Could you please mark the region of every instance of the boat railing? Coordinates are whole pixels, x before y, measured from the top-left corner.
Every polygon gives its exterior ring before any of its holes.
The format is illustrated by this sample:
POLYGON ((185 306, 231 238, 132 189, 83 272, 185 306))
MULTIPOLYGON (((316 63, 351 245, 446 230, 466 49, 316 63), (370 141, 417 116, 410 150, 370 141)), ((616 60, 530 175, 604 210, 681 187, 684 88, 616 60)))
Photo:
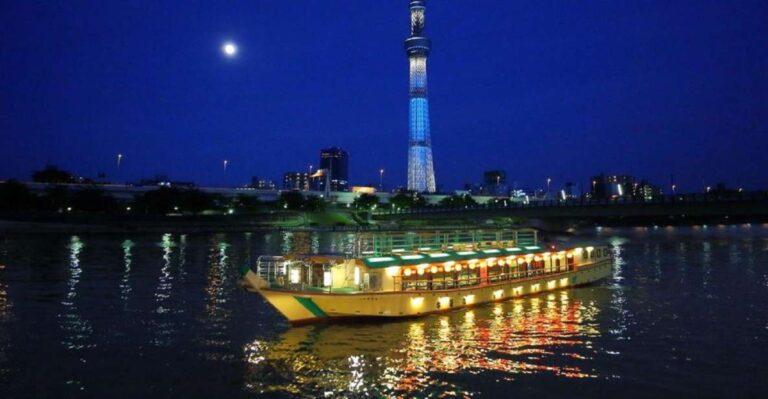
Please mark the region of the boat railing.
POLYGON ((522 246, 537 245, 538 239, 536 231, 532 229, 478 229, 474 230, 443 230, 412 232, 373 233, 360 235, 356 244, 356 255, 379 255, 400 252, 409 252, 429 250, 446 250, 458 248, 480 248, 500 246, 522 246))

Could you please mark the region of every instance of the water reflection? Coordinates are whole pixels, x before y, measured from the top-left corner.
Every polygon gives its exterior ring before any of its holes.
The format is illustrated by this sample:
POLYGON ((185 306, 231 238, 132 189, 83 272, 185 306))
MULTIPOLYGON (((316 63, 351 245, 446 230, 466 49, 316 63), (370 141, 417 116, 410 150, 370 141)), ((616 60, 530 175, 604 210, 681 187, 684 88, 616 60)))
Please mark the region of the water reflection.
POLYGON ((135 245, 133 241, 127 238, 121 245, 123 252, 123 273, 120 284, 120 288, 121 298, 124 305, 124 309, 127 309, 127 304, 128 298, 132 290, 129 279, 130 279, 132 260, 132 249, 135 245))
POLYGON ((594 301, 575 291, 563 291, 542 297, 525 298, 416 320, 386 323, 326 325, 291 328, 275 341, 255 340, 244 347, 245 360, 250 365, 244 387, 254 393, 279 392, 308 396, 355 396, 359 395, 392 396, 427 395, 432 392, 452 392, 459 396, 470 395, 478 388, 466 387, 451 375, 458 374, 500 373, 505 379, 513 379, 516 375, 547 374, 562 378, 594 378, 600 376, 599 371, 590 368, 587 361, 597 354, 590 341, 601 334, 596 320, 599 313, 594 301))
POLYGON ((68 245, 69 253, 69 277, 67 283, 68 290, 65 297, 60 303, 65 309, 57 316, 60 320, 60 325, 64 333, 62 344, 66 349, 78 351, 87 347, 90 335, 92 334, 92 328, 89 322, 82 317, 76 303, 78 293, 77 288, 81 278, 82 270, 80 266, 80 254, 85 245, 78 236, 72 236, 68 245))

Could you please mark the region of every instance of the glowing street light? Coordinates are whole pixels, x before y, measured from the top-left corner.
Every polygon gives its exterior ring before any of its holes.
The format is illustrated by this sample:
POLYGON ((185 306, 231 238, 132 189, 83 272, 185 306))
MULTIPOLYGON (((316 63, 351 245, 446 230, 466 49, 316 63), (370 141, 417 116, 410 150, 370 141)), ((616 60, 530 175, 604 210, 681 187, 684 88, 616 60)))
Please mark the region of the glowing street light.
POLYGON ((120 152, 118 155, 117 153, 117 168, 119 169, 121 165, 121 163, 123 156, 120 152))
POLYGON ((226 172, 229 161, 225 159, 224 161, 223 159, 223 168, 225 172, 226 172))
POLYGON ((379 190, 382 191, 383 191, 383 181, 384 169, 382 168, 380 168, 379 173, 380 177, 380 181, 379 190))

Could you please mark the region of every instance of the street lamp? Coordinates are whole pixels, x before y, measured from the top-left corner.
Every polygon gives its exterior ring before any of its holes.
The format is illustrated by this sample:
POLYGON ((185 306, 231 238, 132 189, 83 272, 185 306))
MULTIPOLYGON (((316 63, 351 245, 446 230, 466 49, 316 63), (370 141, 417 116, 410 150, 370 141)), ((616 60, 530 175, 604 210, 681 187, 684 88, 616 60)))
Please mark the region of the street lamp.
POLYGON ((673 183, 671 187, 672 189, 672 194, 675 195, 676 191, 676 185, 674 184, 673 183))
POLYGON ((229 161, 225 159, 223 162, 223 168, 225 172, 227 169, 227 168, 229 161))
POLYGON ((380 178, 379 191, 383 191, 383 179, 384 169, 382 168, 380 168, 379 172, 380 178))
POLYGON ((547 186, 547 197, 549 197, 550 192, 550 188, 551 178, 548 177, 546 180, 547 186))
POLYGON ((123 156, 120 152, 118 155, 117 153, 117 168, 119 169, 121 165, 121 163, 123 156))

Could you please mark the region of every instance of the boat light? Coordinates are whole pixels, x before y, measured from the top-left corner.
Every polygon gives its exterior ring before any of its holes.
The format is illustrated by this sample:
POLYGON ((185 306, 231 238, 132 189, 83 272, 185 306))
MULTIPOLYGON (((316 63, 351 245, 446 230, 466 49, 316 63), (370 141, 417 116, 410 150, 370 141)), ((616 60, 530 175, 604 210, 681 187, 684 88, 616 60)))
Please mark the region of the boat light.
POLYGON ((354 273, 353 280, 355 285, 359 285, 360 284, 361 276, 360 268, 356 266, 354 268, 354 273))
POLYGON ((547 289, 555 289, 556 287, 556 280, 552 280, 547 283, 547 289))
POLYGON ((384 262, 393 261, 396 259, 392 257, 373 257, 371 258, 367 258, 367 261, 371 263, 379 263, 384 262))
POLYGON ((394 277, 398 275, 399 267, 397 266, 391 266, 393 267, 388 267, 386 268, 386 272, 389 277, 394 277))
POLYGON ((405 269, 403 272, 404 276, 408 277, 411 276, 412 272, 411 269, 405 269))
POLYGON ((298 269, 291 269, 290 272, 290 282, 293 284, 298 284, 300 281, 300 270, 298 269))
POLYGON ((590 246, 588 247, 586 247, 587 252, 590 252, 594 250, 594 247, 590 246))
POLYGON ((430 272, 433 273, 437 273, 438 269, 437 266, 433 266, 430 268, 430 272))
POLYGON ((528 250, 537 250, 541 248, 538 246, 526 246, 525 249, 528 250))
POLYGON ((424 301, 424 297, 413 297, 410 299, 412 307, 421 307, 424 301))
POLYGON ((568 284, 568 278, 563 278, 561 279, 560 280, 560 286, 563 287, 567 286, 568 284))
POLYGON ((538 292, 541 288, 539 283, 538 283, 530 286, 531 290, 531 292, 538 292))
POLYGON ((459 264, 458 263, 455 267, 455 270, 458 272, 462 270, 462 266, 459 264))
POLYGON ((566 255, 568 259, 573 258, 573 253, 569 253, 566 255))
POLYGON ((501 259, 499 260, 498 261, 498 265, 500 266, 504 266, 506 262, 502 259, 501 259))
POLYGON ((574 253, 579 254, 581 254, 583 250, 583 249, 579 247, 580 248, 575 248, 574 251, 574 253))
POLYGON ((514 247, 510 248, 505 249, 510 252, 518 252, 522 250, 521 248, 517 247, 514 247))
POLYGON ((461 256, 475 255, 477 253, 474 251, 461 251, 456 253, 461 256))
POLYGON ((446 264, 444 268, 445 272, 450 272, 451 270, 451 265, 446 264))
POLYGON ((427 255, 431 258, 440 258, 449 257, 450 255, 446 253, 431 253, 427 255))
POLYGON ((474 302, 475 296, 474 294, 470 294, 465 296, 464 295, 465 304, 470 304, 474 302))
POLYGON ((325 271, 323 274, 323 285, 326 287, 328 287, 332 285, 332 275, 331 271, 325 271))
POLYGON ((494 299, 499 299, 503 297, 503 293, 504 293, 503 289, 500 289, 493 292, 494 299))
POLYGON ((534 255, 534 260, 537 262, 541 261, 542 258, 540 256, 536 255, 535 257, 534 255))

